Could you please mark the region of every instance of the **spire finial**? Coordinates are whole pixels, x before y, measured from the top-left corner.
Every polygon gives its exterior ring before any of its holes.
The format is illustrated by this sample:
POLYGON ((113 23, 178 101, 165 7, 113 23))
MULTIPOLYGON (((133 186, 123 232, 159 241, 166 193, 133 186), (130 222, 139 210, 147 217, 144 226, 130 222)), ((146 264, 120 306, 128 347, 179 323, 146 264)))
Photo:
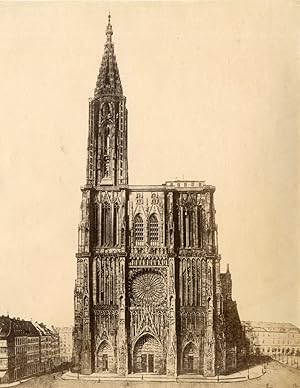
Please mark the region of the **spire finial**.
POLYGON ((106 29, 107 41, 107 42, 111 43, 112 42, 112 38, 113 32, 111 22, 111 15, 109 11, 108 18, 108 24, 106 29))

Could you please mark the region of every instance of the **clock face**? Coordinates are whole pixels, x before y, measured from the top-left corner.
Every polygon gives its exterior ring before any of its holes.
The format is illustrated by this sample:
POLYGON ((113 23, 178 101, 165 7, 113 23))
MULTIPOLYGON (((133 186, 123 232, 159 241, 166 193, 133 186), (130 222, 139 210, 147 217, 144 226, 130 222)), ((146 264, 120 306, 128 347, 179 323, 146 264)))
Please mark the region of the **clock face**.
POLYGON ((135 277, 132 282, 131 289, 133 298, 136 304, 141 305, 157 305, 162 303, 166 297, 167 294, 166 289, 166 285, 163 276, 154 272, 146 272, 148 273, 143 273, 135 277))

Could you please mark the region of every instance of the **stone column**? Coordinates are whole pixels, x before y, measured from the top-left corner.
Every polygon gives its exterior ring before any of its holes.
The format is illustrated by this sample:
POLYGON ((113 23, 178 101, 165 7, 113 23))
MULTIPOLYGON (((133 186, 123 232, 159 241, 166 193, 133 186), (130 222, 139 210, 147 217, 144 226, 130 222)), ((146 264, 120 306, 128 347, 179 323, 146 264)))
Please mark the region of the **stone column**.
POLYGON ((174 257, 169 257, 169 274, 168 278, 169 312, 169 330, 168 341, 167 364, 167 375, 173 376, 177 376, 177 345, 176 322, 176 300, 175 277, 175 261, 174 257))
POLYGON ((214 321, 214 315, 213 284, 214 280, 213 273, 212 263, 209 259, 207 262, 206 295, 206 325, 205 332, 204 345, 203 372, 204 376, 215 376, 215 354, 216 348, 215 344, 214 321))
POLYGON ((81 367, 81 374, 92 374, 91 361, 91 343, 90 320, 90 308, 91 302, 89 292, 89 267, 88 258, 83 258, 82 266, 83 274, 83 283, 84 281, 83 288, 83 319, 82 338, 81 363, 80 361, 81 367))
POLYGON ((119 316, 117 346, 118 346, 117 355, 118 360, 117 365, 117 374, 123 376, 128 374, 128 354, 127 339, 126 316, 126 291, 125 287, 126 279, 125 257, 119 257, 119 271, 118 278, 119 282, 118 293, 119 316))

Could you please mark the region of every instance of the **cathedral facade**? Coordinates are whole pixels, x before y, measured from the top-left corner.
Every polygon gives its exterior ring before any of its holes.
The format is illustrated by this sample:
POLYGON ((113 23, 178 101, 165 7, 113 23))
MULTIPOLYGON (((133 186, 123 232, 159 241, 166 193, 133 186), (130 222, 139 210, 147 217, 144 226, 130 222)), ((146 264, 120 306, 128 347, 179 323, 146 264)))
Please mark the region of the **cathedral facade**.
POLYGON ((128 181, 127 139, 128 135, 126 100, 124 96, 112 40, 112 27, 109 19, 106 31, 107 38, 94 96, 89 102, 89 123, 86 182, 82 188, 81 219, 79 230, 77 261, 77 276, 74 295, 75 313, 74 340, 74 364, 81 374, 107 373, 125 376, 132 373, 153 373, 172 376, 189 373, 213 376, 227 370, 226 355, 233 352, 233 359, 237 358, 236 344, 227 343, 223 307, 223 298, 215 216, 214 196, 215 188, 202 181, 168 181, 162 185, 148 186, 131 186, 128 181))

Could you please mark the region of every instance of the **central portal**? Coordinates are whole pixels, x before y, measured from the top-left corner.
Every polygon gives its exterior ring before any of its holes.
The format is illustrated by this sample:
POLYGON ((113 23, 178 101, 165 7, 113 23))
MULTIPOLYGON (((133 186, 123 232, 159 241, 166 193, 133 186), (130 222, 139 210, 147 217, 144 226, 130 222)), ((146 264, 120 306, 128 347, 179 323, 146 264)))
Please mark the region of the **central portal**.
POLYGON ((139 339, 136 344, 134 348, 133 357, 133 371, 136 373, 152 373, 165 374, 165 359, 163 355, 163 350, 161 345, 152 335, 146 334, 139 339))

